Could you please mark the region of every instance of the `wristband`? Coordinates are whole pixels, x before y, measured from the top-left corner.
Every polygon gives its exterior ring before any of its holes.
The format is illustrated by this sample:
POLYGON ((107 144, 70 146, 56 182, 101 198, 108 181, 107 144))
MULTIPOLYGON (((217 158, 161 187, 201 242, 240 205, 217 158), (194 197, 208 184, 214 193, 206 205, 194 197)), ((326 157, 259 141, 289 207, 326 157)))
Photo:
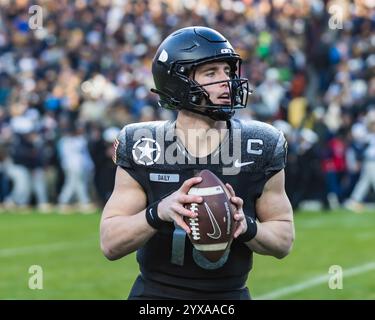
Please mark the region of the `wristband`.
POLYGON ((160 219, 160 218, 158 215, 158 205, 160 202, 160 200, 153 203, 146 208, 145 215, 147 221, 150 226, 157 230, 159 230, 168 223, 167 222, 160 219))
POLYGON ((256 236, 257 232, 257 226, 256 222, 252 217, 245 215, 245 217, 247 224, 247 228, 246 232, 237 237, 236 241, 237 240, 241 242, 247 242, 254 238, 256 236))

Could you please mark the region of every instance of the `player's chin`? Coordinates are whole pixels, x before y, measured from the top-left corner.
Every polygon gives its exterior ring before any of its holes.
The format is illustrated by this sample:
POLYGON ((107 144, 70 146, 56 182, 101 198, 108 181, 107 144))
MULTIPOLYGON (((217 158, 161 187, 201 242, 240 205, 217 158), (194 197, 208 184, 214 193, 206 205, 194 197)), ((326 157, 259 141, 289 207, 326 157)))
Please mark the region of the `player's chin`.
POLYGON ((231 101, 230 99, 216 98, 215 100, 214 98, 212 102, 216 105, 221 106, 229 106, 231 105, 231 101))

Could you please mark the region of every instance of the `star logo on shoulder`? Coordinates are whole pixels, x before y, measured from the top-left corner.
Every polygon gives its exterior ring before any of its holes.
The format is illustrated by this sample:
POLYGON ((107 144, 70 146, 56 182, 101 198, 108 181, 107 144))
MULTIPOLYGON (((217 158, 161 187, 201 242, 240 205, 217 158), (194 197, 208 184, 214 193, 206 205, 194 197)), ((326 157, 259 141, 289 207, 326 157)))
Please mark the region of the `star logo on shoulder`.
POLYGON ((153 164, 157 162, 160 156, 161 150, 160 146, 157 142, 156 140, 149 138, 141 138, 133 145, 132 152, 133 158, 135 162, 139 164, 148 166, 153 164))

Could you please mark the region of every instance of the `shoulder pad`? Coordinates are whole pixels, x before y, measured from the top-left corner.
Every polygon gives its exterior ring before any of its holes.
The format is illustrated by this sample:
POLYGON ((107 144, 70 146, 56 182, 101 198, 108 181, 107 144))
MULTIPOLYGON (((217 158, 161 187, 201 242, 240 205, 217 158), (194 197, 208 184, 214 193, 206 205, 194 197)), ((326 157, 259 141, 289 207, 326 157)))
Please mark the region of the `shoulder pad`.
POLYGON ((288 145, 283 133, 279 130, 279 135, 271 158, 266 169, 266 176, 270 177, 279 171, 285 168, 287 159, 287 151, 288 145))
POLYGON ((258 121, 253 120, 249 121, 245 121, 235 120, 234 127, 241 130, 241 163, 253 162, 252 166, 244 166, 242 171, 260 171, 265 172, 266 176, 270 176, 279 171, 285 167, 286 153, 287 145, 283 133, 271 125, 258 121))
POLYGON ((156 159, 161 150, 156 150, 154 144, 157 139, 163 139, 163 137, 158 137, 159 132, 164 135, 164 131, 157 129, 162 129, 166 122, 167 121, 153 121, 149 122, 134 123, 124 126, 114 143, 114 147, 113 160, 115 164, 123 167, 130 168, 137 164, 144 164, 148 165, 150 161, 152 162, 158 160, 156 159), (140 154, 139 153, 141 149, 145 152, 140 154), (134 163, 136 159, 137 163, 134 163))
POLYGON ((115 164, 122 167, 130 168, 131 164, 126 151, 126 147, 127 141, 126 132, 127 126, 124 126, 115 140, 113 144, 113 154, 112 159, 115 164))

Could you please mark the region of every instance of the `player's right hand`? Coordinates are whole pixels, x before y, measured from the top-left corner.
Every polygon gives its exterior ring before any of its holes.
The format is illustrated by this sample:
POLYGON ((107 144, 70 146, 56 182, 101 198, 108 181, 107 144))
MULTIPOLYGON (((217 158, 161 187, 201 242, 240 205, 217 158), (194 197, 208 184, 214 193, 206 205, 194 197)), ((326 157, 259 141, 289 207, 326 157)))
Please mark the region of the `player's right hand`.
POLYGON ((203 200, 201 196, 193 195, 188 195, 189 190, 192 186, 201 182, 203 178, 199 177, 194 177, 185 181, 179 189, 161 201, 158 206, 158 215, 161 220, 165 221, 174 222, 178 225, 188 233, 190 233, 190 229, 183 219, 183 215, 189 218, 195 218, 198 214, 191 211, 185 208, 184 205, 192 203, 201 203, 203 200))

